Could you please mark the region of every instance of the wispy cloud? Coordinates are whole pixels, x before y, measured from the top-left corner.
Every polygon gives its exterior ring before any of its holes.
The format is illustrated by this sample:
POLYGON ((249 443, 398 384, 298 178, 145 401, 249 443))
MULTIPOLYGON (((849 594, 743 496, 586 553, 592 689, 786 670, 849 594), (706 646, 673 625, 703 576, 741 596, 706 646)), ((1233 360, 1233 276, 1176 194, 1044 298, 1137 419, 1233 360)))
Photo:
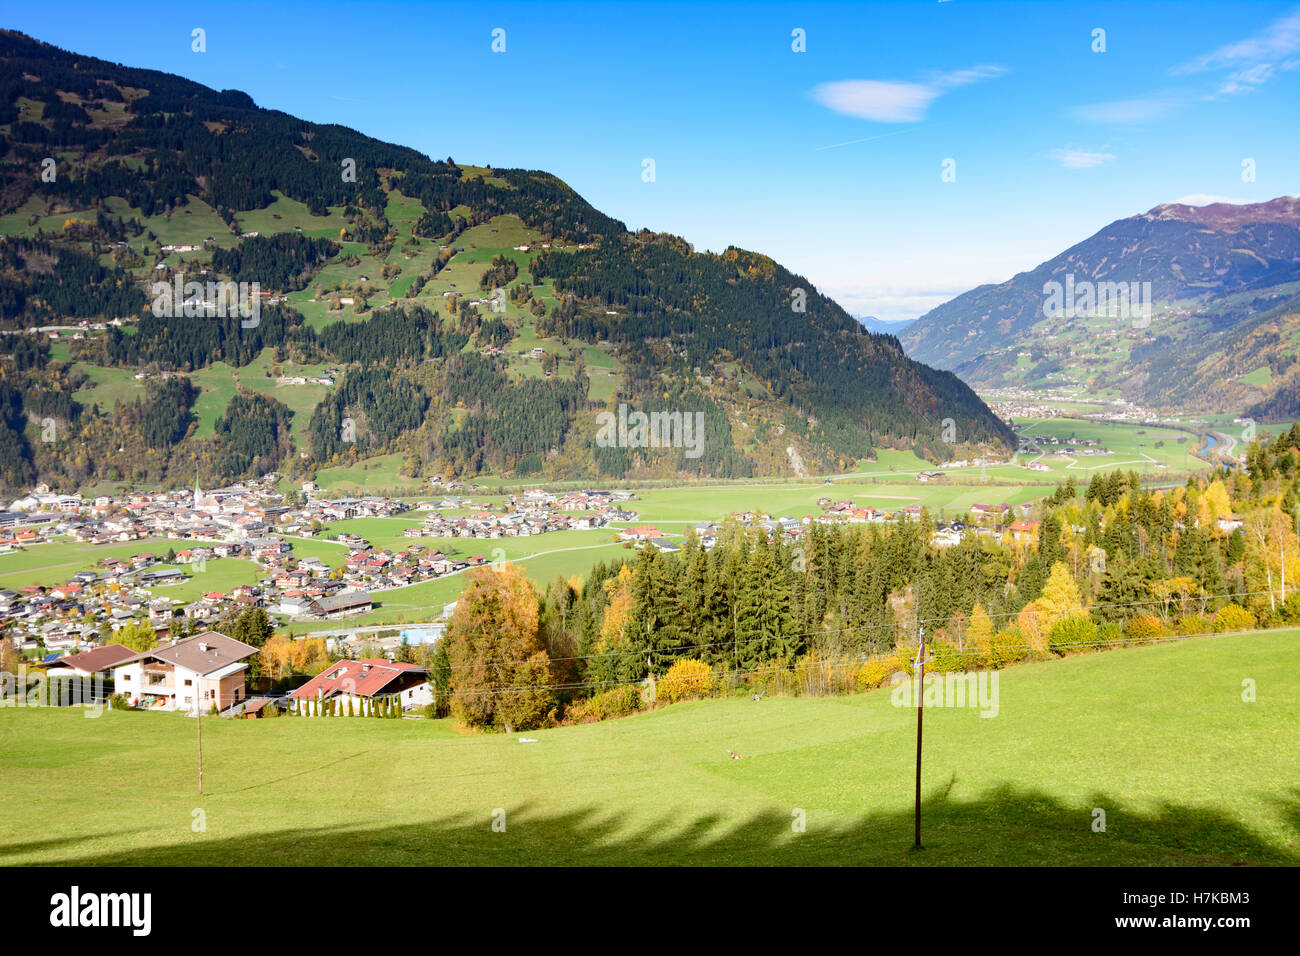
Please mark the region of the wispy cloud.
POLYGON ((1249 38, 1224 45, 1199 57, 1175 67, 1170 71, 1176 75, 1198 74, 1213 71, 1231 71, 1220 83, 1215 95, 1231 95, 1249 92, 1261 86, 1278 73, 1293 70, 1300 66, 1300 59, 1295 56, 1300 50, 1300 7, 1269 24, 1264 30, 1249 38))
POLYGON ((1007 72, 1006 68, 998 66, 979 66, 940 74, 924 82, 869 80, 847 80, 824 83, 812 88, 812 96, 818 103, 838 113, 876 122, 909 123, 923 120, 931 104, 942 95, 950 90, 982 80, 999 76, 1007 72))
POLYGON ((1113 154, 1097 152, 1090 152, 1073 149, 1059 148, 1051 151, 1050 155, 1064 167, 1071 169, 1083 169, 1092 168, 1114 160, 1116 158, 1113 154))
POLYGON ((1069 111, 1072 118, 1084 122, 1107 125, 1133 126, 1142 125, 1164 118, 1177 110, 1180 104, 1175 99, 1164 97, 1148 97, 1076 106, 1069 111))

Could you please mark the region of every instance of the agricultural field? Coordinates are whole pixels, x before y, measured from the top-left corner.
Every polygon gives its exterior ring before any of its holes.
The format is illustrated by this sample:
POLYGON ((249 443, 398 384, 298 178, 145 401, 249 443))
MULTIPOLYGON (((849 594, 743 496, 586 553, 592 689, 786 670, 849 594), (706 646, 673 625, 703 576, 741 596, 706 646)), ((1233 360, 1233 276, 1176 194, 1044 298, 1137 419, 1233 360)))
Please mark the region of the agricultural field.
MULTIPOLYGON (((1197 436, 1187 431, 1147 424, 1125 424, 1059 417, 1045 419, 1016 421, 1017 433, 1028 436, 1044 436, 1065 439, 1072 437, 1080 441, 1094 439, 1112 454, 1090 456, 1072 454, 1061 446, 1042 445, 1040 456, 1019 455, 1019 462, 1039 461, 1049 466, 1049 472, 1039 473, 1055 481, 1063 481, 1072 476, 1077 484, 1086 483, 1092 473, 1110 471, 1117 468, 1145 475, 1202 470, 1210 466, 1189 454, 1198 443, 1197 436)), ((1002 467, 988 469, 989 474, 1006 474, 1002 467)), ((1025 475, 1025 469, 1016 469, 1025 475)))
POLYGON ((516 735, 463 733, 451 721, 282 718, 256 721, 205 720, 203 734, 205 794, 197 797, 194 723, 183 715, 116 711, 89 720, 78 709, 0 708, 0 861, 7 865, 331 865, 346 844, 350 865, 775 865, 1294 865, 1300 862, 1300 755, 1293 744, 1300 703, 1296 630, 1202 638, 1016 666, 999 672, 996 717, 983 720, 978 709, 926 707, 922 851, 911 850, 915 714, 892 704, 890 688, 839 698, 736 698, 679 704, 622 719, 531 732, 526 745, 516 735), (60 822, 58 839, 33 838, 31 807, 60 822), (1258 700, 1241 701, 1241 674, 1257 680, 1258 700), (1096 808, 1106 811, 1106 832, 1093 832, 1096 808), (204 811, 206 830, 192 828, 196 806, 204 811))
POLYGON ((422 485, 422 480, 399 473, 405 459, 401 453, 373 457, 354 464, 322 469, 317 472, 315 481, 325 493, 335 495, 346 495, 381 489, 409 489, 412 494, 422 485))
POLYGON ((863 507, 892 511, 914 504, 920 504, 935 513, 966 512, 973 503, 1023 503, 1050 493, 1053 485, 982 484, 978 485, 926 484, 896 479, 844 479, 830 483, 706 485, 637 491, 638 497, 628 506, 639 514, 638 523, 693 523, 719 520, 728 514, 756 509, 777 516, 788 515, 798 517, 823 513, 816 503, 821 498, 851 500, 863 507))
POLYGON ((136 540, 119 544, 93 545, 67 540, 58 540, 29 546, 0 556, 0 587, 15 589, 30 584, 51 586, 68 582, 77 571, 93 569, 101 560, 108 558, 128 558, 136 554, 148 552, 158 555, 164 555, 178 543, 162 538, 136 540))
MULTIPOLYGON (((145 552, 164 558, 170 550, 177 550, 186 546, 184 542, 158 538, 106 545, 93 545, 67 540, 58 540, 26 547, 22 550, 0 555, 0 587, 14 589, 33 584, 50 587, 66 583, 79 571, 98 570, 101 562, 108 558, 126 559, 145 552)), ((236 558, 210 560, 201 566, 157 564, 150 571, 174 567, 186 574, 186 580, 176 584, 162 585, 149 589, 156 596, 190 602, 211 591, 228 591, 239 584, 255 584, 263 574, 252 561, 236 558)))
POLYGON ((197 565, 177 565, 159 564, 149 570, 179 569, 187 576, 183 581, 173 584, 161 584, 148 589, 156 598, 164 598, 187 604, 213 592, 228 594, 230 590, 241 585, 255 585, 264 573, 254 562, 239 558, 216 558, 197 565))

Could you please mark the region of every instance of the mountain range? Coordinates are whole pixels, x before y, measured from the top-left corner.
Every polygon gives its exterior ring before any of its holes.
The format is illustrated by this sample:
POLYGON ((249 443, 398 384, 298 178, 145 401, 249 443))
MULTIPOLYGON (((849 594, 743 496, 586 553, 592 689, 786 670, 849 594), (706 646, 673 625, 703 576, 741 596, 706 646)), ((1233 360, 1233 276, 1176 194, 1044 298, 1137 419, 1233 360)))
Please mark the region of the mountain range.
POLYGON ((932 309, 899 336, 911 357, 952 371, 980 389, 1078 387, 1095 396, 1122 398, 1156 408, 1182 411, 1252 413, 1278 419, 1300 415, 1294 355, 1300 342, 1300 198, 1282 197, 1258 204, 1163 205, 1113 223, 1037 267, 1000 283, 980 286, 932 309))
POLYGON ((957 376, 908 358, 895 335, 871 332, 804 279, 755 251, 698 252, 673 235, 629 230, 548 172, 467 165, 257 106, 247 94, 67 52, 10 30, 0 40, 0 328, 14 334, 0 335, 0 482, 14 487, 40 478, 60 488, 107 482, 227 481, 271 469, 302 477, 322 468, 380 461, 406 475, 535 475, 546 478, 793 475, 847 470, 884 447, 912 450, 932 460, 974 448, 1005 454, 1015 436, 957 376), (598 441, 598 415, 623 406, 645 413, 700 415, 704 450, 598 441), (215 299, 212 283, 241 282, 258 291, 256 323, 156 308, 157 292, 197 281, 196 304, 215 299))

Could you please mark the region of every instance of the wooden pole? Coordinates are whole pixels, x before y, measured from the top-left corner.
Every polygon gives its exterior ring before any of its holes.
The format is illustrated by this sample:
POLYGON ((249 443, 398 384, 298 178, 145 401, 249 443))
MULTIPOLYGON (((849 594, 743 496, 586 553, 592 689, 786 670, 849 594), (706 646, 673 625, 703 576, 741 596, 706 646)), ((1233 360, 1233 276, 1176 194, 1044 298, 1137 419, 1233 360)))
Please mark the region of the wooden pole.
POLYGON ((925 650, 924 628, 919 626, 920 642, 917 660, 919 673, 915 690, 918 716, 916 750, 915 799, 914 849, 921 849, 921 778, 923 714, 925 650))
POLYGON ((196 719, 198 743, 198 792, 200 796, 203 794, 203 772, 202 749, 202 737, 201 732, 202 714, 201 703, 196 703, 196 719))

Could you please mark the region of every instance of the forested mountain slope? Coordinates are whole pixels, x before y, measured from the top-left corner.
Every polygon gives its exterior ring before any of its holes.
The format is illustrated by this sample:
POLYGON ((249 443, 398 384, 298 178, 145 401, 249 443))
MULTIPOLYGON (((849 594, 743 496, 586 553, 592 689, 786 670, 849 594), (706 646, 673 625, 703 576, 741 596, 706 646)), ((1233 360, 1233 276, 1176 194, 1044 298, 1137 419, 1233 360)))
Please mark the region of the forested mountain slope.
POLYGON ((752 252, 697 253, 675 236, 630 232, 548 172, 468 166, 256 106, 246 94, 65 52, 14 32, 0 32, 0 330, 0 481, 11 487, 41 479, 69 489, 104 480, 176 484, 223 481, 272 470, 303 477, 322 467, 397 453, 408 475, 534 474, 547 477, 734 476, 842 470, 888 445, 939 459, 958 450, 1009 451, 1013 435, 958 378, 911 361, 893 336, 872 334, 801 277, 752 252), (598 415, 620 407, 703 416, 699 448, 601 443, 598 415), (222 281, 258 291, 256 317, 210 314, 222 281))

